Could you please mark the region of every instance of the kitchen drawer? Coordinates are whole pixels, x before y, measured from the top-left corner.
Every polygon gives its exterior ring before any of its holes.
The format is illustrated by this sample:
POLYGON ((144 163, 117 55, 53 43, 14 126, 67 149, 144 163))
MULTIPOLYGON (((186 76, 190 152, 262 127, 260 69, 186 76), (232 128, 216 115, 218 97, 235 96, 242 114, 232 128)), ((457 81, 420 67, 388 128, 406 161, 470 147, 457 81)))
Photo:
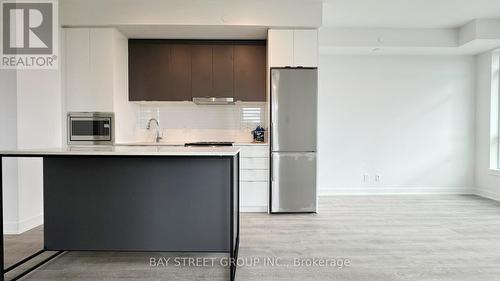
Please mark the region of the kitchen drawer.
POLYGON ((240 205, 243 207, 254 207, 261 206, 267 208, 268 204, 268 191, 269 189, 268 182, 241 182, 240 189, 240 205))
POLYGON ((239 149, 240 147, 240 157, 243 158, 262 158, 269 157, 269 146, 262 146, 258 145, 260 146, 238 146, 239 149))
POLYGON ((240 181, 252 181, 254 182, 259 181, 268 181, 269 177, 269 171, 267 170, 240 170, 240 181))
POLYGON ((240 169, 249 170, 267 170, 269 165, 269 158, 241 158, 240 161, 240 169))

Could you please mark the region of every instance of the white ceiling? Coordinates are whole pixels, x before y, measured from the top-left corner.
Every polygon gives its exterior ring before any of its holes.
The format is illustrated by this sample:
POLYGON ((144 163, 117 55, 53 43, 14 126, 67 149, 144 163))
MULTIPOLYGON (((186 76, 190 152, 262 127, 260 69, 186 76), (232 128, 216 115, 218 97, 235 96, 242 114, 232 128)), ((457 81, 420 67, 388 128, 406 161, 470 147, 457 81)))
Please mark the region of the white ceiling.
POLYGON ((324 0, 323 13, 323 26, 346 27, 373 27, 400 28, 456 28, 461 26, 474 19, 483 18, 483 19, 496 18, 500 18, 500 0, 324 0))

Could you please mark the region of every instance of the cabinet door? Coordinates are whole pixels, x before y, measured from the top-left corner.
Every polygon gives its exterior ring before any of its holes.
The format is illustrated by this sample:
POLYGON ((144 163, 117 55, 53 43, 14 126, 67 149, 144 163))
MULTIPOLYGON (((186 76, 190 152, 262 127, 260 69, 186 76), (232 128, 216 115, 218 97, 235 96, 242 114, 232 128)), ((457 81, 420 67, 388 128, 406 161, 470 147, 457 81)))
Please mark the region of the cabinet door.
POLYGON ((112 112, 113 108, 114 64, 112 60, 115 52, 113 41, 114 31, 113 29, 105 28, 92 28, 90 31, 90 78, 91 91, 87 95, 92 105, 92 111, 97 111, 112 112))
POLYGON ((317 30, 294 30, 294 66, 299 67, 318 67, 318 37, 317 30))
POLYGON ((107 28, 65 28, 65 49, 66 55, 65 66, 66 81, 65 85, 66 99, 66 106, 68 111, 113 111, 113 84, 114 78, 113 57, 114 51, 113 46, 114 30, 107 28))
POLYGON ((243 101, 266 101, 266 46, 262 45, 236 45, 234 48, 234 95, 236 100, 243 101))
POLYGON ((191 45, 191 85, 192 97, 204 97, 213 95, 213 88, 212 81, 213 83, 212 58, 212 46, 208 45, 191 45))
POLYGON ((135 41, 129 41, 129 101, 159 101, 166 100, 170 90, 170 85, 167 73, 170 63, 170 46, 156 41, 135 41))
POLYGON ((191 54, 189 45, 177 45, 175 44, 170 46, 170 67, 168 71, 168 79, 170 82, 170 88, 169 95, 165 97, 165 100, 172 101, 192 101, 191 90, 191 54))
POLYGON ((213 45, 212 49, 213 59, 213 94, 217 97, 234 97, 234 79, 233 46, 231 45, 213 45))
POLYGON ((270 67, 279 67, 294 66, 294 53, 293 49, 294 41, 294 30, 269 30, 268 34, 269 54, 269 63, 270 67))
POLYGON ((88 102, 86 98, 91 91, 90 80, 90 30, 86 28, 64 28, 65 37, 65 69, 66 81, 65 86, 67 110, 70 111, 88 111, 86 109, 88 102))
POLYGON ((248 182, 242 181, 240 184, 240 204, 242 208, 249 207, 253 207, 254 209, 248 209, 251 211, 255 211, 255 209, 259 211, 263 212, 267 211, 268 202, 269 202, 268 198, 269 182, 248 182), (261 208, 255 208, 259 206, 261 208))

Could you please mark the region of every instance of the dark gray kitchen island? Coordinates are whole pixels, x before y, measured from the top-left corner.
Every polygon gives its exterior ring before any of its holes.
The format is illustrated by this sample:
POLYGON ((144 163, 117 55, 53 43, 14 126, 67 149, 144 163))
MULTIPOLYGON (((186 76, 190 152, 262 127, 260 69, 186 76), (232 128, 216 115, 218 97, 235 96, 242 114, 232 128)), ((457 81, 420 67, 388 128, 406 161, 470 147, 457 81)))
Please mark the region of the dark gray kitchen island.
MULTIPOLYGON (((12 151, 0 152, 1 157, 39 157, 43 158, 44 248, 39 253, 46 251, 95 251, 187 252, 213 252, 228 253, 232 261, 237 259, 239 244, 239 149, 230 147, 142 147, 108 146, 104 147, 75 147, 56 149, 12 151)), ((235 279, 236 263, 230 263, 230 281, 235 279)), ((2 253, 2 281, 5 273, 14 268, 3 269, 3 250, 2 253)))

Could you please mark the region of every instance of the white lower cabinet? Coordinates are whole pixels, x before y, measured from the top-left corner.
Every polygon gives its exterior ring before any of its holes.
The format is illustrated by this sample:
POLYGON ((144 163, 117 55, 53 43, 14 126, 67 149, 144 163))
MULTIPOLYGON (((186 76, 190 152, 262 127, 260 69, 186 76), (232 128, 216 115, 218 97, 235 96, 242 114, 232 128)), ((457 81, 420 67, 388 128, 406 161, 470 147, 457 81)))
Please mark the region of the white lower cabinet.
POLYGON ((256 170, 261 169, 268 170, 269 161, 269 157, 264 157, 260 158, 241 158, 240 161, 240 165, 242 170, 256 170))
POLYGON ((248 182, 242 181, 240 184, 240 204, 242 212, 268 212, 268 191, 269 189, 268 182, 248 182))
POLYGON ((268 169, 264 170, 246 170, 242 168, 240 170, 240 181, 247 182, 259 182, 268 181, 269 173, 268 169))
POLYGON ((268 212, 269 176, 269 146, 265 145, 250 145, 239 145, 236 147, 240 148, 240 208, 241 212, 268 212))
POLYGON ((265 145, 249 145, 245 146, 236 146, 240 148, 240 157, 243 158, 268 158, 269 156, 269 146, 265 145))

